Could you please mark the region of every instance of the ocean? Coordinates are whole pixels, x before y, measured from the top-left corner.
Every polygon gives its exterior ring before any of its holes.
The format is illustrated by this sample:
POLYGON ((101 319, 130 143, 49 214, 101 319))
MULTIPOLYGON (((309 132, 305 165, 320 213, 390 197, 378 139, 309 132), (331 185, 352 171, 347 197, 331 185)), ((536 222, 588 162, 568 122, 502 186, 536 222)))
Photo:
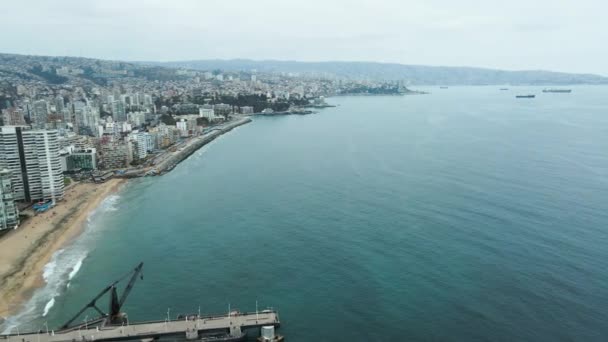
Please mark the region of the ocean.
POLYGON ((327 100, 336 106, 312 115, 258 118, 203 147, 165 176, 133 180, 91 214, 84 234, 56 254, 45 270, 46 287, 38 290, 23 312, 8 319, 3 328, 35 330, 59 326, 109 283, 144 261, 144 281, 138 281, 124 308, 132 321, 164 318, 182 313, 226 313, 229 307, 247 311, 269 307, 278 308, 282 324, 278 331, 290 341, 475 341, 480 340, 507 341, 606 340, 608 332, 608 87, 574 87, 572 94, 545 94, 535 87, 515 87, 501 92, 498 87, 474 87, 426 88, 432 94, 412 96, 336 97, 327 100), (536 99, 515 99, 516 94, 537 93, 536 99))

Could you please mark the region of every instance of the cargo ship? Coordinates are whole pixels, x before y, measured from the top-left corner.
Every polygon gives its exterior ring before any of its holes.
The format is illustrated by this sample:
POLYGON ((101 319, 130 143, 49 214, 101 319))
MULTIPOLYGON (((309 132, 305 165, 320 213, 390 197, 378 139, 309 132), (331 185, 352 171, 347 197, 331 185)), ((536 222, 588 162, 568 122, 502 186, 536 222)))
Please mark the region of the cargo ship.
POLYGON ((516 98, 535 98, 535 95, 531 94, 527 94, 529 95, 516 95, 516 98))
POLYGON ((570 89, 543 89, 543 93, 570 93, 573 91, 570 89))

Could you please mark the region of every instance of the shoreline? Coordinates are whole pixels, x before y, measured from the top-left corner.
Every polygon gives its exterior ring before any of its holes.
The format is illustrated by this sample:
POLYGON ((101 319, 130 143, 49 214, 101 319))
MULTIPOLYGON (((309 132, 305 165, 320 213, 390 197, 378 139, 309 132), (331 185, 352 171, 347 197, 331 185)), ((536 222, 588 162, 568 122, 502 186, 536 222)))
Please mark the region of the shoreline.
POLYGON ((114 176, 118 178, 135 178, 149 176, 159 176, 168 173, 177 165, 188 158, 192 154, 207 144, 219 137, 242 125, 252 122, 251 117, 245 117, 234 121, 223 124, 202 135, 193 137, 188 140, 175 151, 167 151, 161 160, 157 161, 153 166, 142 168, 132 168, 119 175, 114 176))
POLYGON ((66 189, 64 200, 58 202, 57 206, 44 213, 33 216, 24 221, 18 229, 7 232, 0 240, 0 299, 0 325, 4 318, 16 314, 27 302, 33 295, 36 290, 44 285, 43 272, 45 266, 56 252, 70 243, 83 232, 89 214, 99 206, 104 199, 120 190, 121 186, 128 181, 124 179, 112 179, 102 184, 86 183, 79 183, 66 189))
POLYGON ((217 128, 206 134, 193 138, 189 141, 177 151, 172 153, 164 160, 157 164, 154 168, 159 175, 162 175, 173 170, 174 167, 185 160, 191 155, 210 142, 240 126, 252 122, 252 118, 246 117, 233 122, 228 122, 221 127, 217 128))
MULTIPOLYGON (((57 206, 46 212, 30 217, 23 222, 18 229, 10 231, 0 237, 0 302, 0 326, 4 319, 18 313, 34 295, 35 291, 44 286, 43 271, 55 253, 73 242, 84 230, 88 216, 93 211, 108 197, 116 192, 135 175, 131 174, 112 178, 104 183, 78 183, 66 188, 64 200, 58 202, 57 206)), ((207 135, 194 138, 178 151, 174 152, 156 167, 161 170, 160 175, 170 172, 178 164, 202 147, 224 134, 239 126, 252 122, 251 118, 247 117, 227 124, 207 135)), ((135 177, 143 176, 142 169, 135 177)))

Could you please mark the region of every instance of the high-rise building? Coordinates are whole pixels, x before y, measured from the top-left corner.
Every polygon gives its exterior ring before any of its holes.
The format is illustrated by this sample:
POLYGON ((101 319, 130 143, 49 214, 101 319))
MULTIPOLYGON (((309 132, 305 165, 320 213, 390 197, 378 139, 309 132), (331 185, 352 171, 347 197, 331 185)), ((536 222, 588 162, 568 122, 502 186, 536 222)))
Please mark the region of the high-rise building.
POLYGON ((177 128, 180 132, 181 136, 187 136, 188 134, 188 129, 187 122, 185 119, 181 119, 175 123, 177 128))
POLYGON ((18 209, 15 203, 15 198, 12 185, 11 172, 7 169, 2 169, 0 172, 0 230, 15 228, 19 223, 19 214, 18 209))
POLYGON ((127 114, 127 121, 133 125, 133 127, 139 127, 146 123, 146 113, 142 112, 133 112, 127 114))
POLYGON ((54 201, 62 199, 64 194, 64 183, 61 166, 58 137, 58 132, 49 130, 28 130, 18 126, 0 127, 0 169, 7 169, 11 171, 12 186, 14 190, 15 200, 29 202, 37 200, 50 200, 54 201))
POLYGON ((100 116, 97 109, 87 105, 75 110, 75 123, 75 132, 81 135, 93 135, 100 120, 100 116))
POLYGON ((62 162, 62 170, 70 172, 77 170, 97 170, 97 154, 95 148, 90 148, 85 150, 78 150, 72 151, 65 155, 61 156, 62 162))
POLYGON ((112 141, 100 145, 101 168, 106 169, 117 169, 124 168, 129 166, 133 160, 133 147, 131 141, 112 141))
POLYGON ((33 117, 31 118, 33 127, 38 128, 44 128, 46 123, 47 123, 49 111, 48 104, 45 100, 40 100, 33 103, 33 117))
POLYGON ((55 99, 55 105, 56 113, 63 113, 63 111, 65 107, 64 99, 63 96, 57 96, 55 99))
POLYGON ((152 97, 150 95, 146 94, 144 94, 143 99, 144 97, 143 101, 144 105, 149 106, 153 104, 152 97))
POLYGON ((205 105, 200 108, 199 109, 199 117, 207 118, 210 122, 211 121, 215 119, 215 112, 213 107, 208 105, 205 105))
POLYGON ((122 122, 127 121, 125 106, 124 102, 120 101, 116 101, 112 102, 112 110, 113 120, 117 122, 122 122))
POLYGON ((138 132, 140 133, 135 134, 134 140, 136 143, 136 149, 134 149, 134 156, 138 159, 142 159, 146 158, 147 154, 147 149, 148 145, 147 140, 147 136, 146 138, 147 133, 143 132, 138 132))
POLYGON ((2 110, 2 116, 3 124, 7 126, 21 125, 25 125, 26 124, 24 118, 23 113, 15 108, 10 108, 2 110))

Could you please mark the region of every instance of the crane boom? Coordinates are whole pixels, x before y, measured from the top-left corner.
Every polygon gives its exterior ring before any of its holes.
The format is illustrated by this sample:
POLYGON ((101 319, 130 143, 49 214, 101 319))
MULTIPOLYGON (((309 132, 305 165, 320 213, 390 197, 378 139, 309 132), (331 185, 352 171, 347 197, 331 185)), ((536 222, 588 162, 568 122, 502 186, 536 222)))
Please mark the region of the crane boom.
MULTIPOLYGON (((118 301, 117 298, 117 294, 114 287, 111 302, 112 300, 111 309, 111 316, 114 317, 120 313, 120 311, 132 289, 133 288, 138 276, 142 273, 143 267, 143 261, 132 271, 132 276, 127 285, 123 291, 122 295, 118 301)), ((143 273, 140 278, 143 280, 143 273)))
POLYGON ((142 274, 143 262, 140 262, 134 269, 109 285, 98 294, 74 316, 63 325, 62 324, 61 329, 66 329, 83 313, 89 308, 93 308, 100 313, 100 318, 105 318, 109 316, 112 320, 120 314, 120 310, 133 287, 138 275, 142 274), (105 313, 97 307, 96 302, 111 290, 110 305, 110 314, 105 313), (116 291, 116 285, 130 274, 132 274, 131 278, 124 291, 119 301, 116 291))

